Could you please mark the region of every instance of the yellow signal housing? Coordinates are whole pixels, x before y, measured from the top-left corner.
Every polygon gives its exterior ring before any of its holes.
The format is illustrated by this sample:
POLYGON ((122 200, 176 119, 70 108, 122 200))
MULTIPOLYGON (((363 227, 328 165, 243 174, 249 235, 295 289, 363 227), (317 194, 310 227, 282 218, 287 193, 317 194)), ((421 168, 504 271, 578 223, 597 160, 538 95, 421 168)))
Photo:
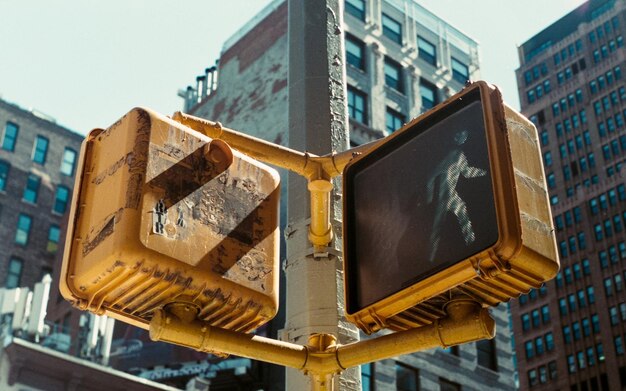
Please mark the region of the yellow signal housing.
POLYGON ((405 330, 431 324, 445 315, 445 305, 454 297, 468 297, 487 307, 507 301, 540 286, 557 275, 559 264, 546 182, 536 128, 531 122, 505 104, 498 89, 484 82, 475 82, 442 104, 407 124, 370 150, 349 163, 344 170, 344 270, 347 319, 369 334, 382 329, 405 330))
POLYGON ((82 146, 68 229, 60 283, 61 294, 76 307, 99 314, 105 314, 147 330, 155 310, 178 302, 197 311, 197 318, 217 327, 247 333, 273 318, 277 312, 279 289, 279 177, 277 171, 230 148, 225 142, 210 138, 146 108, 135 108, 106 130, 95 129, 88 136, 82 146))

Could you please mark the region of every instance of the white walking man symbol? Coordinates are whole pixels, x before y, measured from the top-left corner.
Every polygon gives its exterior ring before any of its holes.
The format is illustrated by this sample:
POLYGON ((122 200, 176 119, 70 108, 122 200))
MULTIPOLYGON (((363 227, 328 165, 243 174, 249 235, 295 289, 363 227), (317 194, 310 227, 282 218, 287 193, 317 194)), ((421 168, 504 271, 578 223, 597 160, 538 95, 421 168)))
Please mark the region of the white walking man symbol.
POLYGON ((458 146, 449 151, 445 157, 440 161, 427 181, 427 200, 429 204, 434 202, 435 208, 434 219, 430 238, 431 250, 429 256, 430 263, 434 261, 441 239, 441 232, 447 211, 453 212, 457 219, 467 246, 475 241, 475 236, 470 219, 467 212, 467 206, 456 190, 457 184, 461 175, 468 179, 487 175, 485 170, 470 166, 461 146, 465 143, 469 135, 468 130, 458 130, 454 137, 455 144, 458 146))

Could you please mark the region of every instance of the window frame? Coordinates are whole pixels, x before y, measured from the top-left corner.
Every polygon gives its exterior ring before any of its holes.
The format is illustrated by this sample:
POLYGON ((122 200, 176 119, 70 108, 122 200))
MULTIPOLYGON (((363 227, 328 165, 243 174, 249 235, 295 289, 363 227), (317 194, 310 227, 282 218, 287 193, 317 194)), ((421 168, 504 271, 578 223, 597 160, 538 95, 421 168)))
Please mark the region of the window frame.
POLYGON ((392 41, 402 46, 403 39, 402 38, 403 32, 402 23, 398 21, 384 12, 382 12, 381 19, 382 31, 383 35, 390 39, 392 41))
POLYGON ((74 171, 75 171, 78 154, 75 150, 69 147, 65 147, 62 157, 62 160, 59 169, 62 174, 70 177, 74 175, 74 171), (67 157, 69 152, 73 157, 71 163, 66 159, 66 155, 67 157), (70 167, 69 171, 63 167, 65 167, 69 165, 70 167))
POLYGON ((33 219, 30 215, 23 213, 19 213, 15 232, 14 243, 23 246, 27 246, 29 242, 31 232, 33 223, 33 219))
POLYGON ((71 196, 70 189, 67 187, 62 185, 58 185, 55 191, 54 201, 53 203, 52 212, 57 214, 62 215, 67 211, 67 207, 71 196), (60 191, 65 191, 65 197, 60 197, 60 191))
POLYGON ((365 21, 366 9, 366 4, 364 0, 346 0, 344 4, 344 11, 349 14, 362 21, 365 21), (359 8, 360 5, 363 8, 359 8))
POLYGON ((21 283, 21 279, 23 274, 23 270, 24 262, 21 258, 15 257, 11 257, 8 264, 4 287, 10 289, 19 287, 21 283), (19 270, 16 272, 13 267, 13 265, 19 266, 19 270), (15 279, 15 283, 10 283, 11 279, 15 279))
POLYGON ((45 164, 49 147, 49 138, 39 135, 37 135, 33 144, 33 149, 31 155, 31 159, 32 161, 41 165, 45 164))
POLYGON ((404 80, 403 69, 402 65, 389 57, 385 56, 384 61, 384 68, 385 86, 393 89, 398 92, 403 94, 405 89, 404 86, 404 80))
POLYGON ((368 126, 368 97, 366 93, 348 84, 347 89, 347 98, 349 118, 355 121, 363 124, 368 126), (362 106, 359 110, 358 106, 359 100, 362 106))
POLYGON ((468 81, 470 77, 469 72, 469 66, 454 57, 451 57, 452 77, 460 83, 464 84, 468 81), (459 67, 466 72, 464 73, 459 71, 459 67))
POLYGON ((417 37, 418 58, 420 58, 427 63, 433 66, 437 67, 437 46, 428 40, 420 36, 417 37))
POLYGON ((10 152, 14 152, 19 134, 19 125, 11 121, 7 121, 4 130, 2 139, 0 143, 0 148, 10 152), (13 130, 10 136, 9 134, 9 129, 13 130))
POLYGON ((386 108, 385 117, 386 129, 390 134, 401 128, 404 124, 407 118, 402 113, 395 110, 387 106, 386 108), (393 123, 389 123, 391 118, 393 123), (396 127, 399 122, 400 126, 396 127))
POLYGON ((39 191, 41 183, 41 177, 35 174, 30 173, 27 178, 23 193, 22 200, 29 203, 36 204, 38 200, 39 191))

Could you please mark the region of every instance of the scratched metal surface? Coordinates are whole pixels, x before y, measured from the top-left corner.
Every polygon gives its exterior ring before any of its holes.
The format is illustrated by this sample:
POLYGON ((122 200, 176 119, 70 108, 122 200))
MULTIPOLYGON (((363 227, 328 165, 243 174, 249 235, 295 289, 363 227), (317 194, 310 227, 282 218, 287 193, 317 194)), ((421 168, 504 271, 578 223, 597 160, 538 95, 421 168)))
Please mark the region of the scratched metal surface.
POLYGON ((204 147, 210 139, 149 110, 135 109, 109 128, 94 135, 86 145, 84 168, 72 219, 71 245, 68 252, 66 297, 80 308, 111 315, 146 328, 153 310, 171 302, 187 302, 197 307, 201 318, 219 326, 248 331, 269 320, 276 312, 278 297, 278 215, 279 179, 275 171, 236 152, 233 164, 228 167, 205 158, 204 147))

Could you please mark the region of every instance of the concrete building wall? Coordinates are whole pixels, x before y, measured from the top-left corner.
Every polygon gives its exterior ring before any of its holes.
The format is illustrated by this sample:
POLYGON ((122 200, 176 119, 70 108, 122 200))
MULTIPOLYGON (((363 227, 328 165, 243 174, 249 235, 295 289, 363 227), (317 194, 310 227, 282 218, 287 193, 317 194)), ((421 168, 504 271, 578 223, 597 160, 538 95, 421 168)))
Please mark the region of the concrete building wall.
MULTIPOLYGON (((404 115, 406 121, 421 114, 425 109, 419 83, 424 80, 437 88, 437 101, 440 102, 462 88, 465 83, 453 77, 451 61, 452 57, 468 64, 469 79, 477 79, 480 75, 477 44, 412 1, 367 0, 365 4, 365 21, 346 11, 344 31, 358 41, 363 42, 364 67, 346 64, 348 86, 362 92, 366 98, 365 121, 350 118, 350 137, 352 146, 378 139, 390 133, 386 126, 388 108, 404 115), (385 57, 402 66, 402 92, 390 87, 385 80, 385 57), (400 44, 389 39, 383 32, 382 12, 402 23, 402 40, 400 44), (421 57, 417 44, 417 37, 424 37, 436 46, 436 58, 434 64, 421 57)), ((254 20, 225 44, 218 68, 219 86, 190 111, 194 115, 222 123, 226 127, 248 133, 282 145, 288 145, 288 101, 287 76, 288 70, 286 1, 275 1, 254 20)), ((398 365, 417 371, 422 390, 438 390, 445 381, 461 386, 463 390, 506 390, 515 388, 513 363, 507 309, 502 305, 492 310, 497 322, 497 334, 494 353, 497 363, 495 370, 478 364, 476 344, 467 344, 459 347, 458 354, 437 350, 401 357, 376 363, 372 378, 376 390, 395 390, 398 365)))

